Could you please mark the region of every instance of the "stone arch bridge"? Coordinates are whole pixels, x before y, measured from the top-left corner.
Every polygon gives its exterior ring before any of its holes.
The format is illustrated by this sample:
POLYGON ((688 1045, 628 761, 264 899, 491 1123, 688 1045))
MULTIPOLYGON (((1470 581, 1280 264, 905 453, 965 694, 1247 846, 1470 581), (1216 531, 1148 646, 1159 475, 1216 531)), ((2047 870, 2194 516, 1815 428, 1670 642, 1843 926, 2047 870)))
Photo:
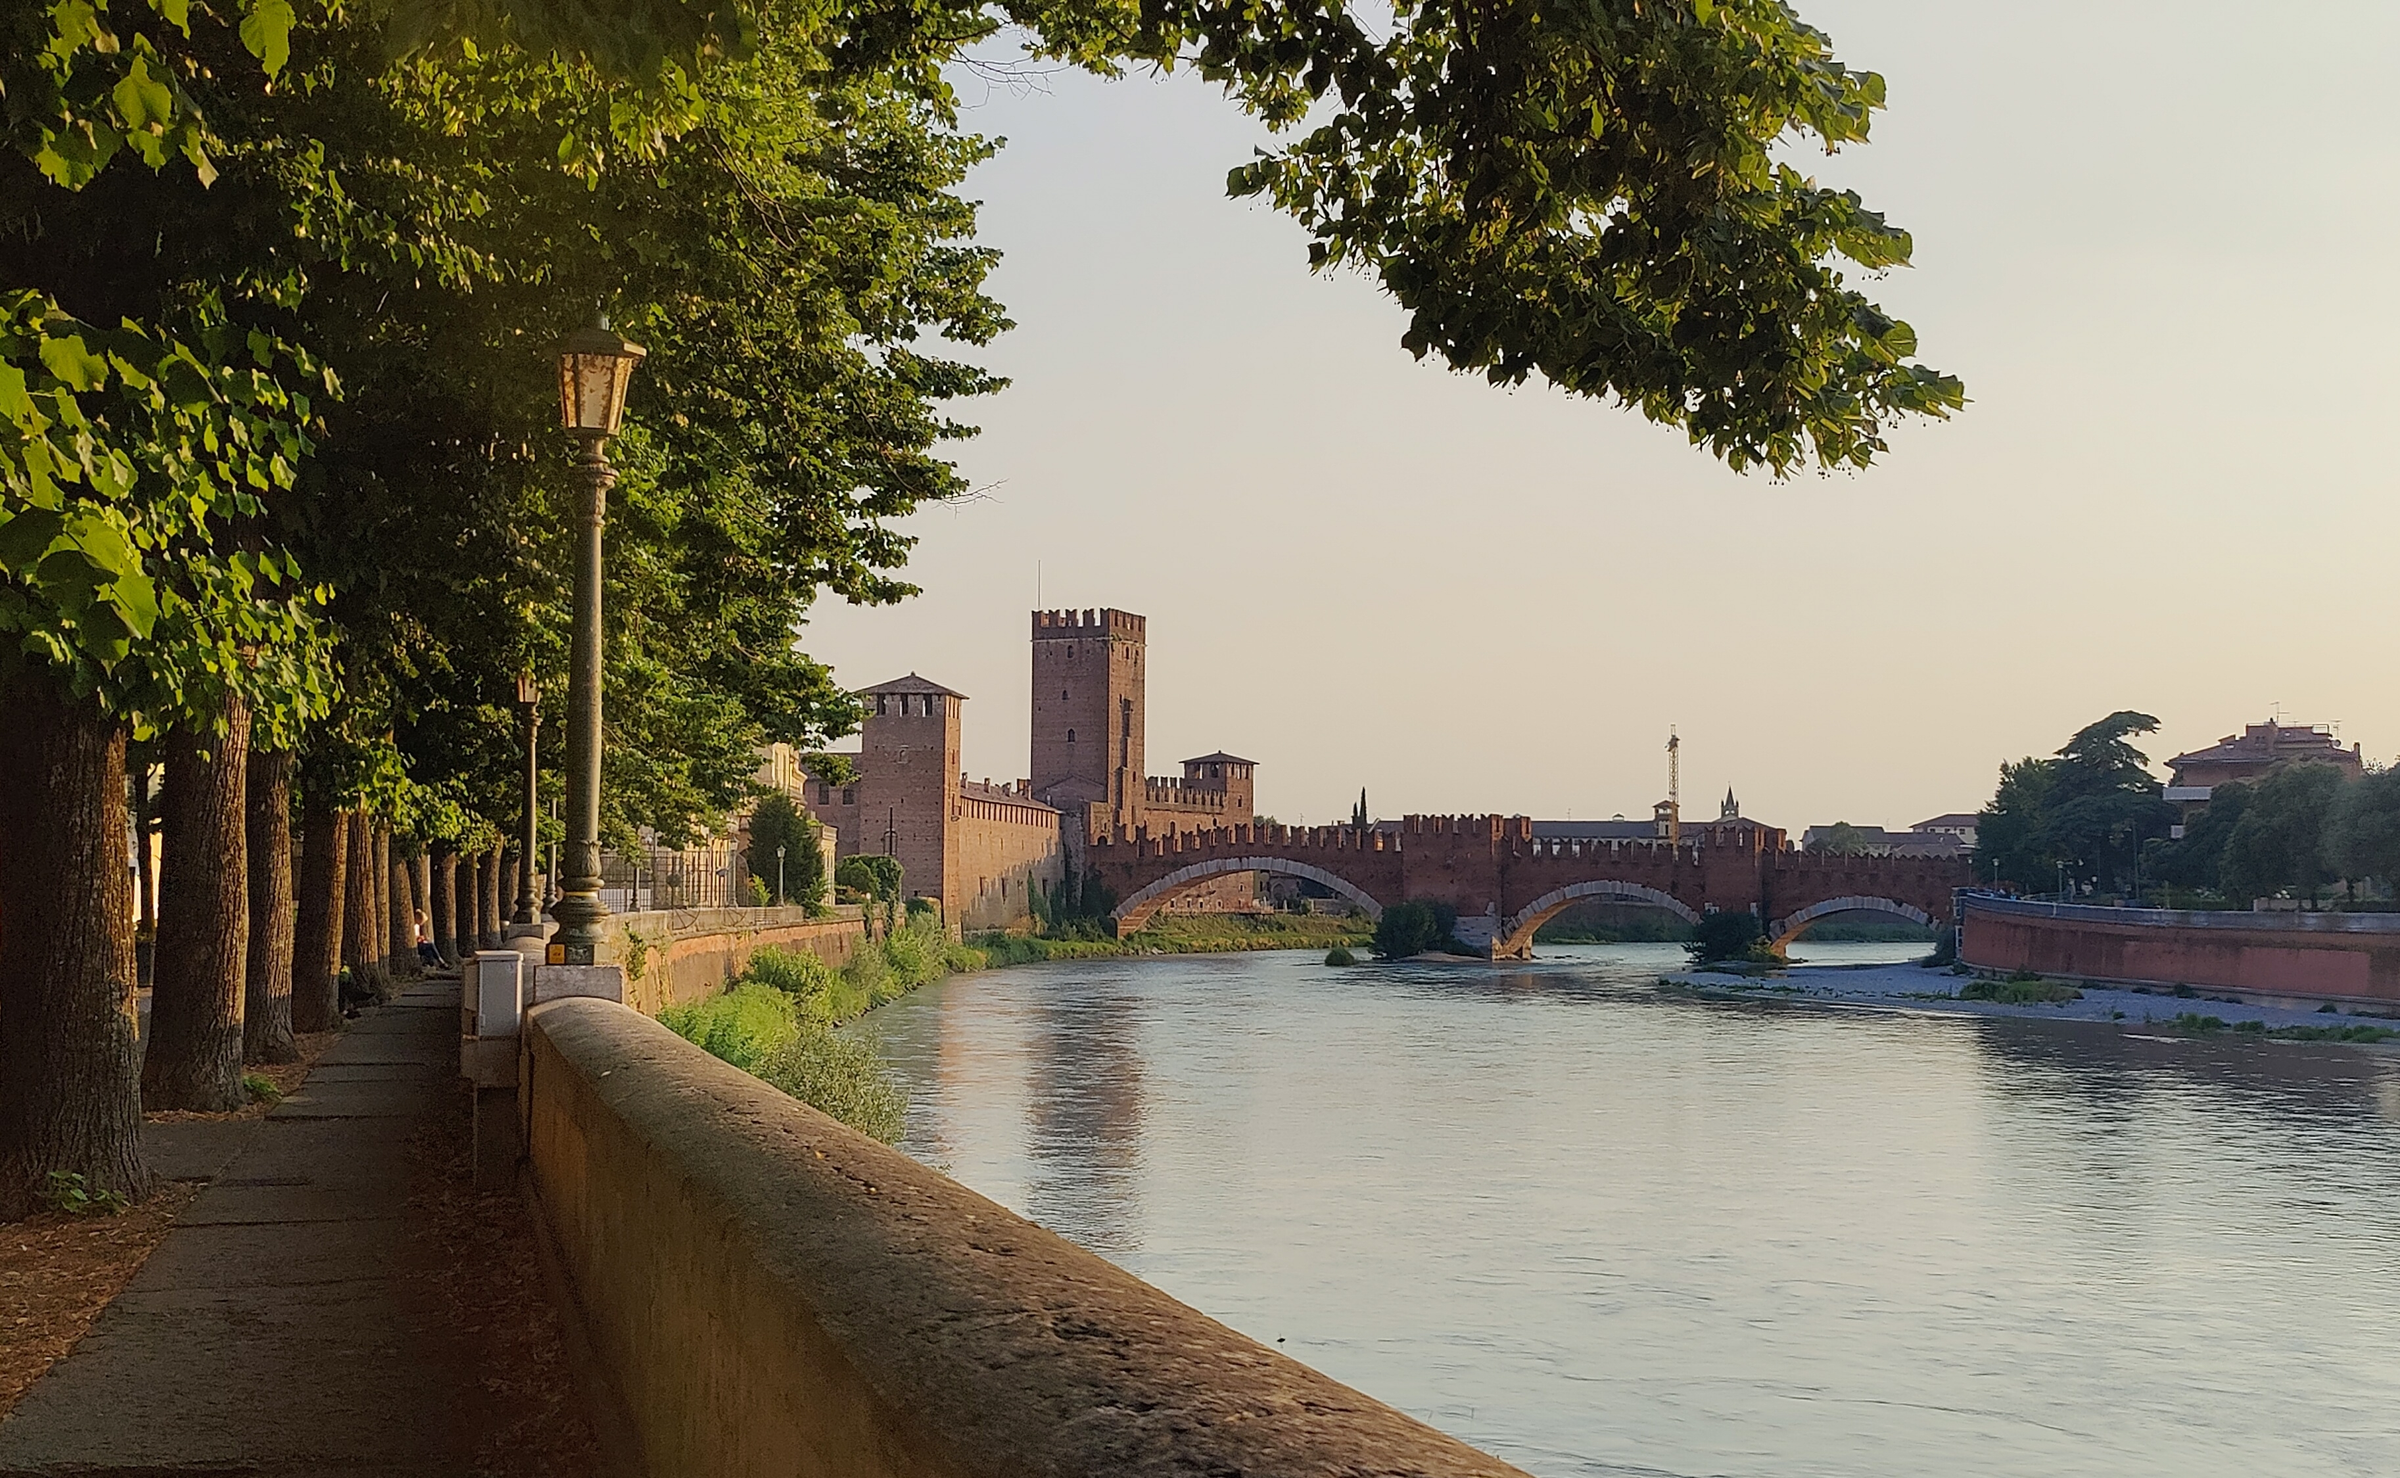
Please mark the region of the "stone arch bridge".
POLYGON ((1575 902, 1594 898, 1659 906, 1692 921, 1709 911, 1755 911, 1779 949, 1817 920, 1839 913, 1878 912, 1919 924, 1951 922, 1953 890, 1970 882, 1965 860, 1920 857, 1829 857, 1795 851, 1781 830, 1751 825, 1686 827, 1680 841, 1535 838, 1529 817, 1411 815, 1394 828, 1233 826, 1153 838, 1139 828, 1094 839, 1085 852, 1087 870, 1119 901, 1111 916, 1120 935, 1141 928, 1171 897, 1232 872, 1264 872, 1296 876, 1323 886, 1374 916, 1397 901, 1439 901, 1457 908, 1461 940, 1498 958, 1526 958, 1536 929, 1575 902))

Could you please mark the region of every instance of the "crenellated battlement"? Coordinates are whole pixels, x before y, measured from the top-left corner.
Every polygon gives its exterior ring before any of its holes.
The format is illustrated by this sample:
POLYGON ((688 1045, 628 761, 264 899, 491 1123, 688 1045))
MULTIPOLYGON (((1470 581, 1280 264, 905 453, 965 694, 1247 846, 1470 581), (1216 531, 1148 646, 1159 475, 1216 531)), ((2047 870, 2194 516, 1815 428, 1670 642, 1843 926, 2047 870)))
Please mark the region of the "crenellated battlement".
POLYGON ((1079 610, 1042 610, 1033 612, 1031 633, 1034 640, 1054 640, 1114 637, 1146 643, 1146 620, 1142 615, 1110 608, 1079 610))

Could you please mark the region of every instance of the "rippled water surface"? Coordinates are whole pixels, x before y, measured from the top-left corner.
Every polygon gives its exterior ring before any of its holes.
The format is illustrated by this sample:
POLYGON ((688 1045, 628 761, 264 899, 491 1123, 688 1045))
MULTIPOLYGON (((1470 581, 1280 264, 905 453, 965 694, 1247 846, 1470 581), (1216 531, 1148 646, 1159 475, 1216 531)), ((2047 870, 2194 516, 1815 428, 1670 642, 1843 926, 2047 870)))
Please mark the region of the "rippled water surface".
MULTIPOLYGON (((886 1052, 913 1095, 906 1150, 1239 1329, 1540 1475, 2239 1475, 2400 1474, 2400 1056, 2352 1049, 2162 1040, 2100 1026, 1712 1004, 1659 996, 1651 984, 1679 951, 1631 945, 1556 949, 1531 966, 1320 966, 1312 955, 1274 954, 1055 964, 967 976, 876 1013, 886 1052)), ((1818 946, 1818 956, 1892 957, 1872 946, 1818 946)))

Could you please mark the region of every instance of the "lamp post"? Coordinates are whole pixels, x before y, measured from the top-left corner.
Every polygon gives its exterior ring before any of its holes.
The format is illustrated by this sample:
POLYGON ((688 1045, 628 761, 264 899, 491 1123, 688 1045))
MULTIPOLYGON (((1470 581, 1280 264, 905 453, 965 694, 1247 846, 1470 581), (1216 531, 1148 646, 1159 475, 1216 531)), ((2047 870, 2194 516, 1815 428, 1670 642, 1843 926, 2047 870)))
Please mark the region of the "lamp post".
POLYGON ((539 691, 530 672, 521 672, 517 679, 516 694, 523 753, 523 802, 520 831, 521 885, 510 923, 511 934, 539 934, 540 897, 536 887, 537 863, 539 858, 537 744, 539 717, 539 691))
POLYGON ((777 907, 783 906, 785 897, 785 871, 784 862, 786 850, 785 844, 779 843, 776 848, 776 857, 778 865, 778 875, 776 895, 777 907))
POLYGON ((608 490, 616 478, 604 446, 620 424, 628 381, 646 351, 610 330, 604 315, 566 338, 559 350, 562 426, 579 439, 578 467, 584 485, 577 539, 568 698, 566 844, 559 900, 553 911, 560 925, 545 955, 552 964, 594 964, 607 909, 600 899, 599 786, 602 727, 602 535, 608 490))

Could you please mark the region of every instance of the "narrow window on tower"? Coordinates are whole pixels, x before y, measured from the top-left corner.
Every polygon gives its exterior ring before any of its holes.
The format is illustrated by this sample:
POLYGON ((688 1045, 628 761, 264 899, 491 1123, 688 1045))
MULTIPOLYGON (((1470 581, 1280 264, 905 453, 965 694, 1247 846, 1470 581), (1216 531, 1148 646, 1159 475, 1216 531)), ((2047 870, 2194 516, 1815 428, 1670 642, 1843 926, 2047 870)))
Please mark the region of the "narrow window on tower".
POLYGON ((1066 732, 1066 742, 1071 743, 1075 742, 1075 731, 1070 727, 1066 732))

